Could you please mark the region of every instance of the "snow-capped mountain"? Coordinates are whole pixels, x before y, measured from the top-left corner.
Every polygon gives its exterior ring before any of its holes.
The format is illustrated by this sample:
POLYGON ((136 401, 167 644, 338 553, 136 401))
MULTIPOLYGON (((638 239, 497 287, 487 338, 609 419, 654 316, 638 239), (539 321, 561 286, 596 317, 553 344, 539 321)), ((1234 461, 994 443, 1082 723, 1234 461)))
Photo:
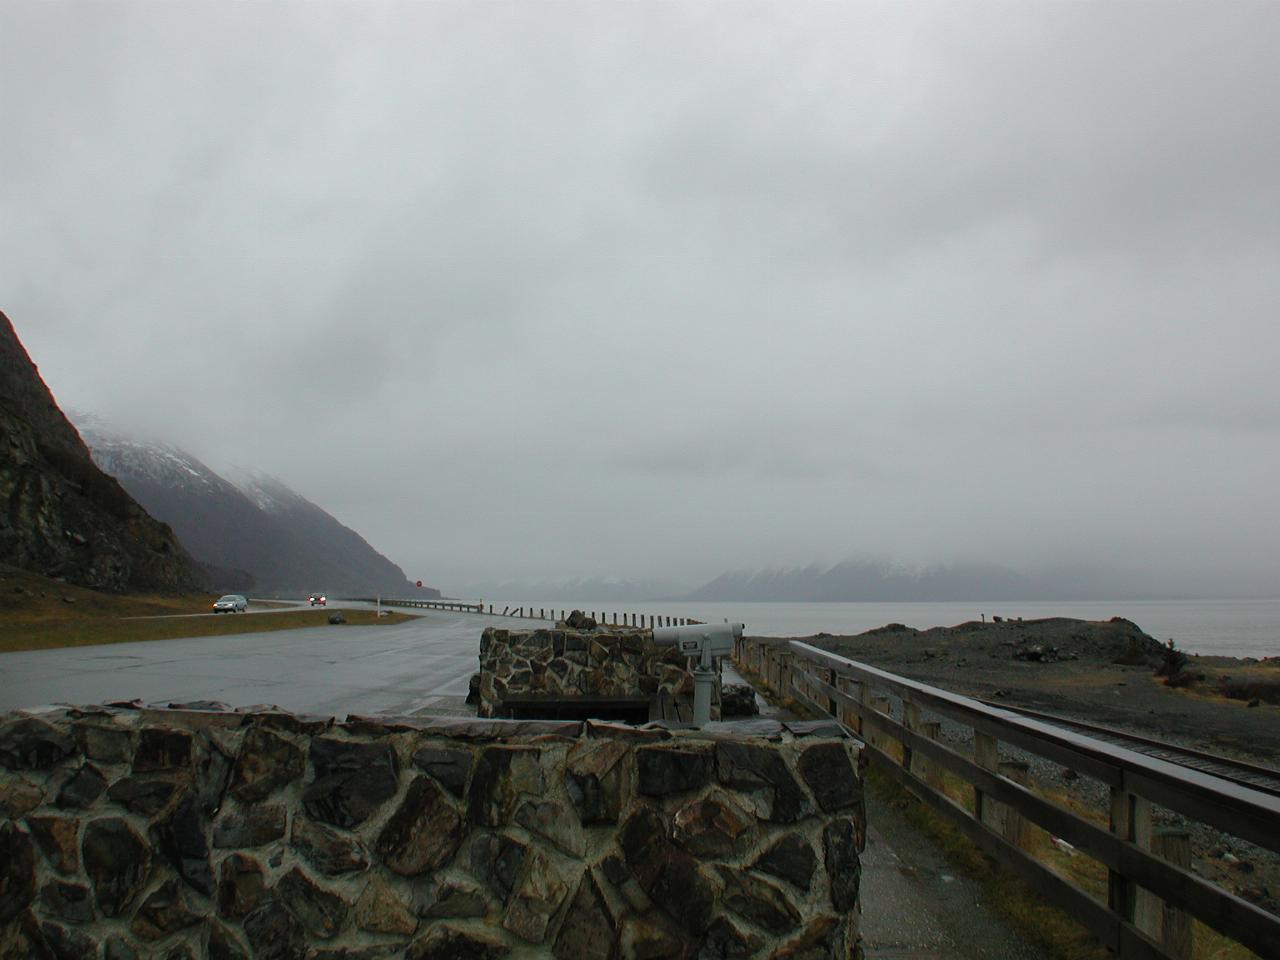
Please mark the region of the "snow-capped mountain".
MULTIPOLYGON (((154 516, 170 524, 188 551, 211 571, 215 589, 251 590, 260 595, 297 595, 319 590, 333 594, 406 593, 412 589, 400 568, 372 548, 363 538, 277 479, 249 471, 237 471, 232 481, 173 444, 132 437, 90 416, 76 415, 77 426, 99 468, 115 477, 154 516)), ((413 589, 414 595, 431 595, 430 591, 413 589)))

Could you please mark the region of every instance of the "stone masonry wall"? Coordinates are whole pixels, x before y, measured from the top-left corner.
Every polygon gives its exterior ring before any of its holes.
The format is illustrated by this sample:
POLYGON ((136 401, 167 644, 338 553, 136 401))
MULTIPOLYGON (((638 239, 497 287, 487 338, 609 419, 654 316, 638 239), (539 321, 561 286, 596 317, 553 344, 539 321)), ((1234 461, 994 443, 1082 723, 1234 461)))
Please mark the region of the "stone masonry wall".
MULTIPOLYGON (((540 696, 569 699, 579 697, 645 698, 656 704, 665 699, 686 709, 692 703, 694 682, 688 659, 671 646, 655 645, 652 630, 625 631, 545 629, 526 631, 485 628, 480 641, 480 699, 478 711, 481 717, 498 716, 503 699, 509 696, 540 696)), ((711 719, 719 720, 720 686, 718 674, 711 706, 711 719)))
POLYGON ((309 718, 280 713, 97 707, 0 716, 0 958, 136 958, 342 958, 619 960, 644 957, 843 958, 855 956, 864 817, 856 741, 830 738, 817 726, 751 725, 752 738, 724 723, 713 733, 587 723, 309 718))

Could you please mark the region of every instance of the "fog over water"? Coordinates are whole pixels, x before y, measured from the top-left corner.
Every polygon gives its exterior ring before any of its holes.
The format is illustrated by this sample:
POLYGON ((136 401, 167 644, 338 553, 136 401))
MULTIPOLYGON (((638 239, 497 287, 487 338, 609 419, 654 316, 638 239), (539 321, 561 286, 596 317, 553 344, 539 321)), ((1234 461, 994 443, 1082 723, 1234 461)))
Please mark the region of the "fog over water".
POLYGON ((1280 595, 1280 377, 1280 122, 1280 6, 1272 2, 727 2, 259 3, 6 0, 0 14, 0 301, 61 404, 176 443, 216 468, 237 464, 275 475, 358 531, 409 575, 451 593, 473 583, 609 576, 696 585, 726 571, 870 557, 911 564, 986 562, 1031 571, 1072 563, 1188 595, 1280 595))

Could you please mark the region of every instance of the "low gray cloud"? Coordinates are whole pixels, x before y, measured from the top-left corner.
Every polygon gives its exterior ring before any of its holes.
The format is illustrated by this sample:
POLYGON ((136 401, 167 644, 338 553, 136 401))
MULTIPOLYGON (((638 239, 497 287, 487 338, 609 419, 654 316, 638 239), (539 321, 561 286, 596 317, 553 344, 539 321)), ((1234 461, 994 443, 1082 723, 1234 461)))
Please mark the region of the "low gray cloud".
POLYGON ((1277 575, 1276 446, 1280 217, 1278 14, 1274 4, 778 3, 601 4, 585 3, 15 3, 0 8, 0 286, 7 311, 60 401, 176 442, 214 465, 243 464, 275 474, 355 528, 411 573, 444 587, 483 579, 610 575, 696 581, 724 570, 876 555, 916 562, 973 559, 1017 565, 1094 562, 1166 571, 1216 589, 1240 571, 1277 575))

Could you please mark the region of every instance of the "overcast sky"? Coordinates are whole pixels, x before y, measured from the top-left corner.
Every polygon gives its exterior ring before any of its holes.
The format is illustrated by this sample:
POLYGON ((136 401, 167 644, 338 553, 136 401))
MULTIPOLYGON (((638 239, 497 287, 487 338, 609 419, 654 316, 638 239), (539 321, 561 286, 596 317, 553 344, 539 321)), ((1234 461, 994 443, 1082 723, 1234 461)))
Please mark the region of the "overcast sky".
POLYGON ((488 577, 628 576, 700 581, 726 570, 870 556, 919 563, 976 559, 1018 566, 1094 561, 1280 593, 1280 4, 1273 2, 606 3, 56 3, 3 0, 0 16, 0 301, 60 403, 175 442, 213 464, 262 468, 316 501, 417 577, 447 589, 488 577))

